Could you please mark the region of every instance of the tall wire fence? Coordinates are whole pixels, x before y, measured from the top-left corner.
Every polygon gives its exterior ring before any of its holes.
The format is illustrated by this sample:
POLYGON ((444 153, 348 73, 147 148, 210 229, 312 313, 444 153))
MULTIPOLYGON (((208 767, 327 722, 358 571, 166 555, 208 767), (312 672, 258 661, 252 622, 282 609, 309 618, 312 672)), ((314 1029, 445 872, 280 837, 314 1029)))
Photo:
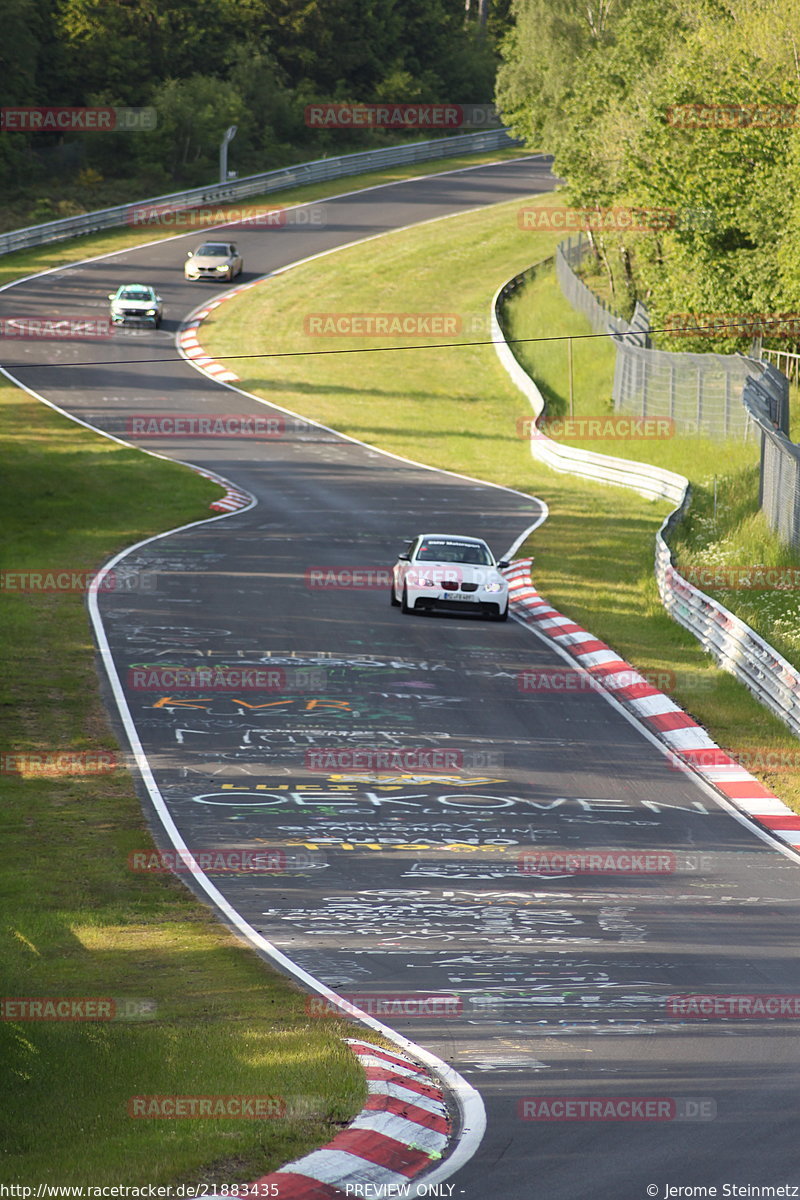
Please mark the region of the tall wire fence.
MULTIPOLYGON (((594 331, 612 333, 617 345, 613 397, 615 410, 642 416, 667 416, 673 419, 676 431, 721 439, 738 438, 760 440, 760 504, 769 525, 783 541, 800 548, 800 447, 789 439, 789 380, 774 364, 746 356, 658 351, 650 347, 648 310, 638 303, 630 322, 614 311, 578 277, 577 270, 589 248, 587 241, 580 237, 559 244, 555 257, 556 274, 564 295, 574 308, 588 317, 594 331)), ((781 352, 766 352, 781 366, 791 365, 781 360, 781 352)))
MULTIPOLYGON (((608 332, 616 336, 617 347, 613 394, 615 411, 645 417, 671 417, 676 432, 718 438, 756 439, 758 435, 751 413, 742 401, 746 380, 761 377, 765 370, 764 362, 741 355, 704 354, 655 350, 650 347, 648 314, 644 306, 638 303, 630 322, 615 312, 591 291, 575 272, 590 248, 588 242, 580 236, 559 245, 556 254, 556 273, 564 295, 575 308, 587 316, 595 332, 608 332)), ((783 385, 773 383, 769 389, 773 416, 780 428, 788 432, 788 380, 783 385)))
POLYGON ((800 546, 800 446, 793 444, 772 418, 776 391, 780 390, 780 382, 784 377, 770 364, 761 379, 747 379, 743 395, 744 404, 759 431, 761 442, 760 485, 759 501, 768 523, 782 540, 794 546, 800 546))

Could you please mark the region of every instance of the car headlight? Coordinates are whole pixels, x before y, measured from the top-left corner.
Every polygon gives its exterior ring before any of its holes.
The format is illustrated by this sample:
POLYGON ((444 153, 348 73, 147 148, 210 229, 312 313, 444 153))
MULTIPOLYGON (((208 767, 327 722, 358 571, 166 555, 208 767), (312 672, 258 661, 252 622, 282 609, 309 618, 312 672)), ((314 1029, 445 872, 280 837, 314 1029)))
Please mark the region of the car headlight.
POLYGON ((146 315, 151 316, 152 316, 156 315, 157 311, 157 310, 153 308, 154 309, 149 309, 146 311, 146 315))
POLYGON ((503 590, 505 585, 498 582, 490 582, 484 586, 484 590, 489 593, 495 593, 499 592, 503 590))
POLYGON ((228 270, 229 268, 229 264, 225 264, 218 266, 215 268, 217 271, 224 272, 228 270))

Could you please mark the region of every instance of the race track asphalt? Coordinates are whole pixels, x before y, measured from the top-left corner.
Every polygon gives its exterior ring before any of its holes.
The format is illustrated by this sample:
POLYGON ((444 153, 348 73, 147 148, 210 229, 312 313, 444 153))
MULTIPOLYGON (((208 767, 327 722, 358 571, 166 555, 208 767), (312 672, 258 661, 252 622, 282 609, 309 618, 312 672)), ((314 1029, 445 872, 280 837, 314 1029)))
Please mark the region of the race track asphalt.
MULTIPOLYGON (((753 1187, 798 1186, 796 1018, 687 1018, 669 997, 691 994, 798 994, 798 864, 719 808, 709 787, 673 768, 657 745, 594 690, 545 688, 546 673, 565 665, 555 650, 518 623, 496 624, 464 616, 402 616, 377 573, 391 564, 406 538, 424 530, 475 534, 503 555, 543 514, 537 499, 407 463, 289 417, 276 439, 142 438, 148 449, 219 472, 258 499, 249 510, 148 543, 125 558, 123 570, 148 576, 152 590, 114 589, 101 596, 101 615, 135 728, 173 818, 190 848, 271 849, 283 872, 212 874, 215 883, 248 922, 307 971, 449 1062, 482 1092, 488 1115, 487 1134, 472 1160, 450 1180, 457 1198, 634 1200, 667 1195, 667 1186, 716 1188, 714 1195, 760 1195, 753 1187), (320 767, 319 752, 364 747, 450 753, 452 772, 398 771, 397 778, 320 767), (543 871, 541 854, 659 852, 636 872, 543 871), (168 667, 240 670, 231 689, 170 689, 168 667), (378 587, 314 587, 325 573, 359 569, 378 587), (651 1098, 640 1119, 626 1119, 625 1098, 651 1098), (552 1101, 601 1101, 590 1120, 579 1102, 560 1110, 552 1101), (540 679, 539 691, 519 682, 524 671, 540 679)), ((174 332, 210 289, 184 282, 179 268, 195 234, 59 270, 0 291, 0 316, 104 315, 107 293, 125 279, 156 284, 168 316, 160 332, 124 332, 102 343, 13 341, 3 365, 26 386, 86 422, 134 442, 128 421, 144 413, 265 415, 265 406, 205 378, 174 354, 174 332)), ((554 186, 544 161, 533 158, 426 178, 324 201, 325 224, 230 231, 246 257, 247 280, 332 247, 437 216, 531 195, 554 186)), ((168 846, 142 790, 158 841, 168 846)))

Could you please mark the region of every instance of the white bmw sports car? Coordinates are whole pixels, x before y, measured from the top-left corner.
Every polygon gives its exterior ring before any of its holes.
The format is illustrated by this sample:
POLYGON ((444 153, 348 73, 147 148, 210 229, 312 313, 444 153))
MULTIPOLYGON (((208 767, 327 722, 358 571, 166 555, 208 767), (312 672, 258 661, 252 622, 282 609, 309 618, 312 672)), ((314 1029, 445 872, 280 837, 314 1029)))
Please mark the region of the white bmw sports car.
POLYGON ((400 554, 394 567, 391 588, 391 604, 402 608, 403 613, 428 610, 471 612, 504 622, 508 616, 508 584, 498 568, 510 565, 505 561, 496 562, 487 544, 481 539, 445 534, 421 534, 409 543, 408 550, 400 554))

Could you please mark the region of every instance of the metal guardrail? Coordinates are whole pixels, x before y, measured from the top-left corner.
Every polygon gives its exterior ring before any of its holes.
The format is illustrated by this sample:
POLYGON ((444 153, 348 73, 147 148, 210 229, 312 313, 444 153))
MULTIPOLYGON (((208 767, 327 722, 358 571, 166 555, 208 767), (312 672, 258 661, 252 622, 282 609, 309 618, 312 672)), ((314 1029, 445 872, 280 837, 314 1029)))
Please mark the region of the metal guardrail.
POLYGON ((382 167, 427 161, 464 153, 477 153, 519 144, 504 129, 447 137, 312 161, 224 183, 214 184, 156 197, 0 234, 0 255, 34 246, 130 224, 146 229, 146 220, 134 221, 150 208, 168 213, 265 194, 279 190, 378 170, 382 167))
POLYGON ((783 721, 796 736, 800 737, 800 672, 742 620, 724 606, 695 587, 682 577, 675 568, 665 536, 683 513, 680 507, 668 517, 656 537, 655 575, 663 605, 673 618, 696 637, 707 652, 711 653, 719 666, 739 679, 757 699, 783 721))
MULTIPOLYGON (((579 449, 559 443, 543 434, 531 438, 531 454, 554 470, 633 489, 649 499, 667 499, 677 504, 682 502, 688 483, 684 476, 648 464, 579 449)), ((544 410, 545 402, 538 387, 515 357, 505 338, 501 323, 503 302, 523 283, 533 267, 511 279, 499 289, 492 301, 491 316, 491 336, 498 357, 515 384, 529 400, 537 419, 544 410)), ((551 260, 543 260, 537 267, 551 260)))
MULTIPOLYGON (((531 453, 557 471, 632 489, 649 498, 667 498, 678 505, 657 531, 655 549, 655 576, 662 603, 671 617, 694 635, 719 666, 739 679, 762 705, 770 709, 795 735, 800 737, 800 672, 736 615, 682 577, 674 565, 666 538, 689 504, 690 488, 686 477, 643 463, 633 462, 558 444, 543 436, 531 440, 531 453)), ((531 404, 537 420, 546 405, 538 387, 516 359, 502 332, 500 311, 503 300, 525 276, 526 271, 498 290, 491 307, 492 339, 500 362, 531 404)), ((774 438, 786 438, 771 427, 768 432, 774 438)))

